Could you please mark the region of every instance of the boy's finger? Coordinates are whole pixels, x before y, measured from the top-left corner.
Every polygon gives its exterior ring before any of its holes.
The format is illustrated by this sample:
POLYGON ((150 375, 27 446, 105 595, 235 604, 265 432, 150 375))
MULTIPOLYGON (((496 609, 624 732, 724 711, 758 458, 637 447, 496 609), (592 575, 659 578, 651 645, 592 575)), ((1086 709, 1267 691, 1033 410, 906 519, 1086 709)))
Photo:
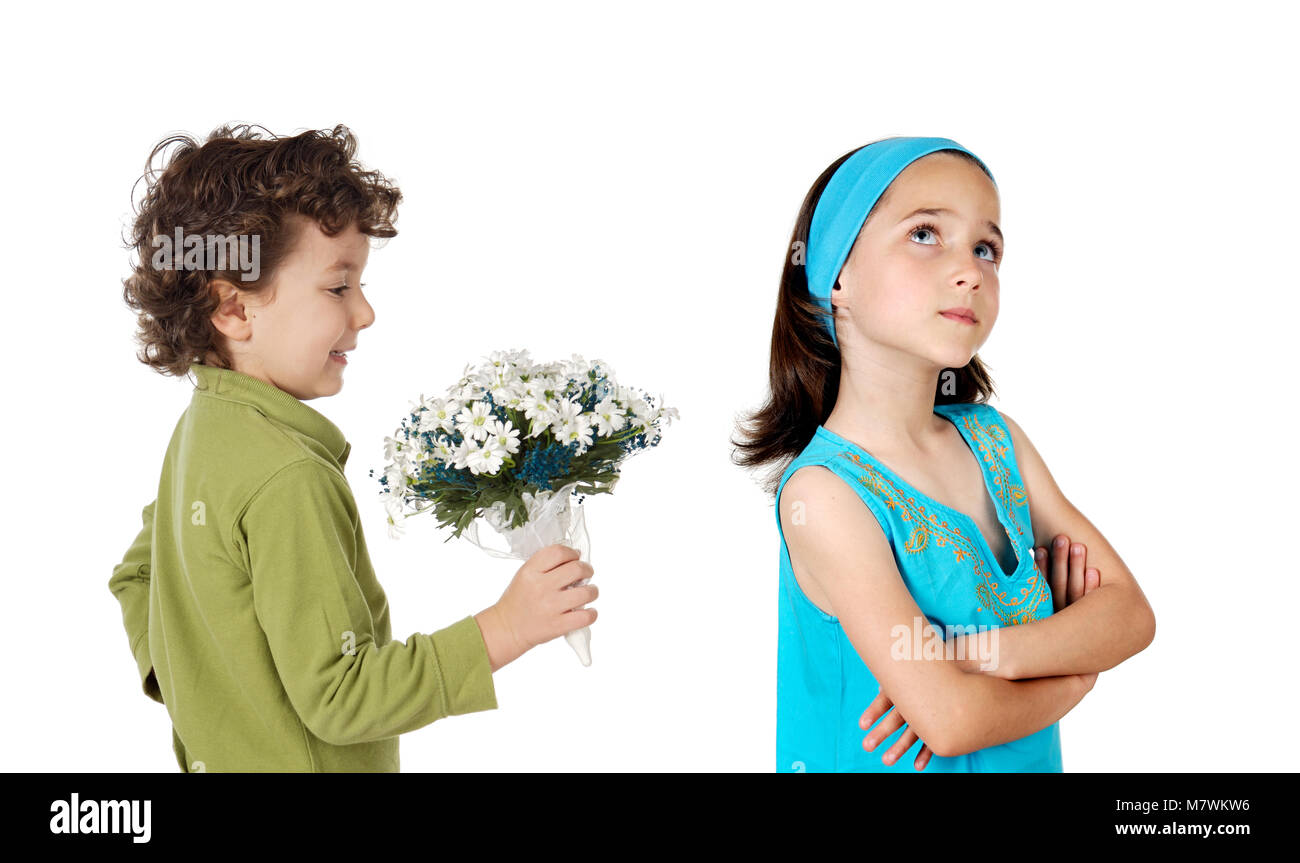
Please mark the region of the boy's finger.
POLYGON ((562 589, 586 580, 594 575, 594 568, 587 562, 575 558, 561 563, 547 571, 545 575, 551 582, 551 586, 557 589, 562 589))
POLYGON ((536 552, 529 560, 542 572, 549 572, 555 568, 580 557, 578 550, 559 544, 554 544, 545 547, 536 552))
POLYGON ((568 588, 564 594, 566 603, 571 603, 566 610, 576 610, 596 600, 598 593, 598 588, 594 585, 582 585, 576 587, 568 588))
POLYGON ((596 621, 597 610, 593 608, 575 610, 563 612, 559 617, 556 626, 555 635, 550 636, 550 638, 558 637, 586 626, 590 626, 596 621))

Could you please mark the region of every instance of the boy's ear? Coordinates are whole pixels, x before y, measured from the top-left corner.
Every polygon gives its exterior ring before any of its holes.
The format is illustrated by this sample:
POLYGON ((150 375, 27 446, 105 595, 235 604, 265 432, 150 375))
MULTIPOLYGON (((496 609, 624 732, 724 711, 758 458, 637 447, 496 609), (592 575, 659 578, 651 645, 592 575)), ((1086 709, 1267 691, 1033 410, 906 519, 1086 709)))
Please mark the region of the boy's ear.
POLYGON ((231 282, 221 279, 213 279, 208 288, 219 296, 219 306, 212 314, 211 320, 215 328, 229 339, 236 341, 246 340, 251 334, 251 316, 244 303, 246 295, 231 282))

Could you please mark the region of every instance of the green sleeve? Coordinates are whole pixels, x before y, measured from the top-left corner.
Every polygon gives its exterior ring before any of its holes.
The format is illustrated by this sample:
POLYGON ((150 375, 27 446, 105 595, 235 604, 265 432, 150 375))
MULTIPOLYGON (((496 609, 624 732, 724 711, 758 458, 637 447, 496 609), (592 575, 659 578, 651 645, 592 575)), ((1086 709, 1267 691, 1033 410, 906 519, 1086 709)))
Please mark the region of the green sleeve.
POLYGON ((110 590, 119 602, 130 647, 134 655, 144 693, 159 703, 163 702, 149 653, 148 634, 151 554, 155 501, 143 507, 142 516, 143 526, 118 565, 113 570, 109 583, 110 590))
POLYGON ((363 584, 379 590, 367 554, 358 555, 359 518, 350 488, 341 474, 314 460, 302 460, 282 468, 254 494, 236 525, 236 541, 245 544, 251 576, 254 611, 266 638, 278 677, 301 720, 319 738, 336 746, 368 742, 409 732, 444 717, 497 707, 489 658, 476 621, 471 616, 433 634, 415 633, 404 642, 376 643, 373 621, 363 584))

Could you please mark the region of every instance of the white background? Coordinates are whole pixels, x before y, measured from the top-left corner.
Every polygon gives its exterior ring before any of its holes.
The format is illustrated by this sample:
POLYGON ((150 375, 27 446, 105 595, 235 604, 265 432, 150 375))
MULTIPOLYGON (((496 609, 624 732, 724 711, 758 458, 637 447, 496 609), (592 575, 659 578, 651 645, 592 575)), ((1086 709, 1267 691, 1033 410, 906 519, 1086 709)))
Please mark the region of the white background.
POLYGON ((1294 770, 1295 670, 1289 626, 1268 616, 1296 608, 1294 411, 1298 170, 1288 127, 1294 113, 1293 19, 1281 3, 898 4, 659 4, 636 11, 601 4, 390 7, 386 4, 226 4, 221 15, 196 4, 9 10, 3 115, 6 415, 2 426, 8 653, 0 769, 30 771, 175 771, 166 708, 143 695, 108 580, 155 494, 162 454, 191 385, 157 375, 134 358, 134 319, 121 300, 132 187, 153 144, 176 130, 202 136, 222 122, 257 122, 282 135, 344 122, 359 136, 361 161, 389 175, 404 192, 396 238, 372 252, 365 279, 378 319, 360 338, 339 396, 313 402, 354 444, 348 471, 398 639, 443 627, 494 602, 517 568, 413 521, 404 540, 389 541, 370 468, 383 465, 382 445, 416 395, 438 393, 490 350, 527 347, 540 360, 579 354, 608 361, 624 383, 662 394, 682 413, 658 447, 628 462, 616 494, 587 501, 599 597, 591 668, 582 668, 563 641, 546 644, 495 674, 500 710, 442 720, 402 738, 404 771, 773 770, 778 539, 772 506, 752 477, 729 463, 734 420, 765 395, 770 330, 783 254, 800 201, 822 168, 845 151, 888 134, 950 136, 981 156, 998 179, 1007 244, 1000 320, 980 354, 992 368, 1002 409, 1023 425, 1069 498, 1105 533, 1138 579, 1158 616, 1154 645, 1110 672, 1061 724, 1066 771, 1294 770))

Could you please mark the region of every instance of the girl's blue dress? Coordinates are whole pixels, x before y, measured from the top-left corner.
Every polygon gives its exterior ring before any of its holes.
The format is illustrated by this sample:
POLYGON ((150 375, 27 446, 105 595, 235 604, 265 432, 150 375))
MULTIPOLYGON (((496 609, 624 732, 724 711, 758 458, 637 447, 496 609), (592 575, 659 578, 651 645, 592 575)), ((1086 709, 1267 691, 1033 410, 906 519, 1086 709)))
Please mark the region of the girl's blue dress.
MULTIPOLYGON (((861 745, 867 734, 859 725, 860 716, 880 692, 878 684, 835 617, 822 611, 804 594, 793 573, 780 522, 779 494, 794 471, 808 464, 826 466, 847 482, 874 514, 891 544, 900 575, 925 617, 946 640, 949 626, 960 627, 952 635, 1043 619, 1053 612, 1050 589, 1033 562, 1034 542, 1028 503, 1008 432, 995 408, 981 404, 936 405, 934 411, 954 424, 980 463, 986 486, 1016 558, 1013 573, 1005 572, 1012 561, 999 562, 972 519, 916 491, 868 452, 819 425, 807 448, 788 466, 778 486, 776 513, 780 544, 776 767, 778 772, 917 772, 912 764, 923 742, 918 741, 891 766, 880 759, 904 732, 905 725, 868 752, 861 745)), ((933 756, 922 773, 975 772, 1062 772, 1062 759, 1058 722, 1023 738, 954 757, 933 756)))

